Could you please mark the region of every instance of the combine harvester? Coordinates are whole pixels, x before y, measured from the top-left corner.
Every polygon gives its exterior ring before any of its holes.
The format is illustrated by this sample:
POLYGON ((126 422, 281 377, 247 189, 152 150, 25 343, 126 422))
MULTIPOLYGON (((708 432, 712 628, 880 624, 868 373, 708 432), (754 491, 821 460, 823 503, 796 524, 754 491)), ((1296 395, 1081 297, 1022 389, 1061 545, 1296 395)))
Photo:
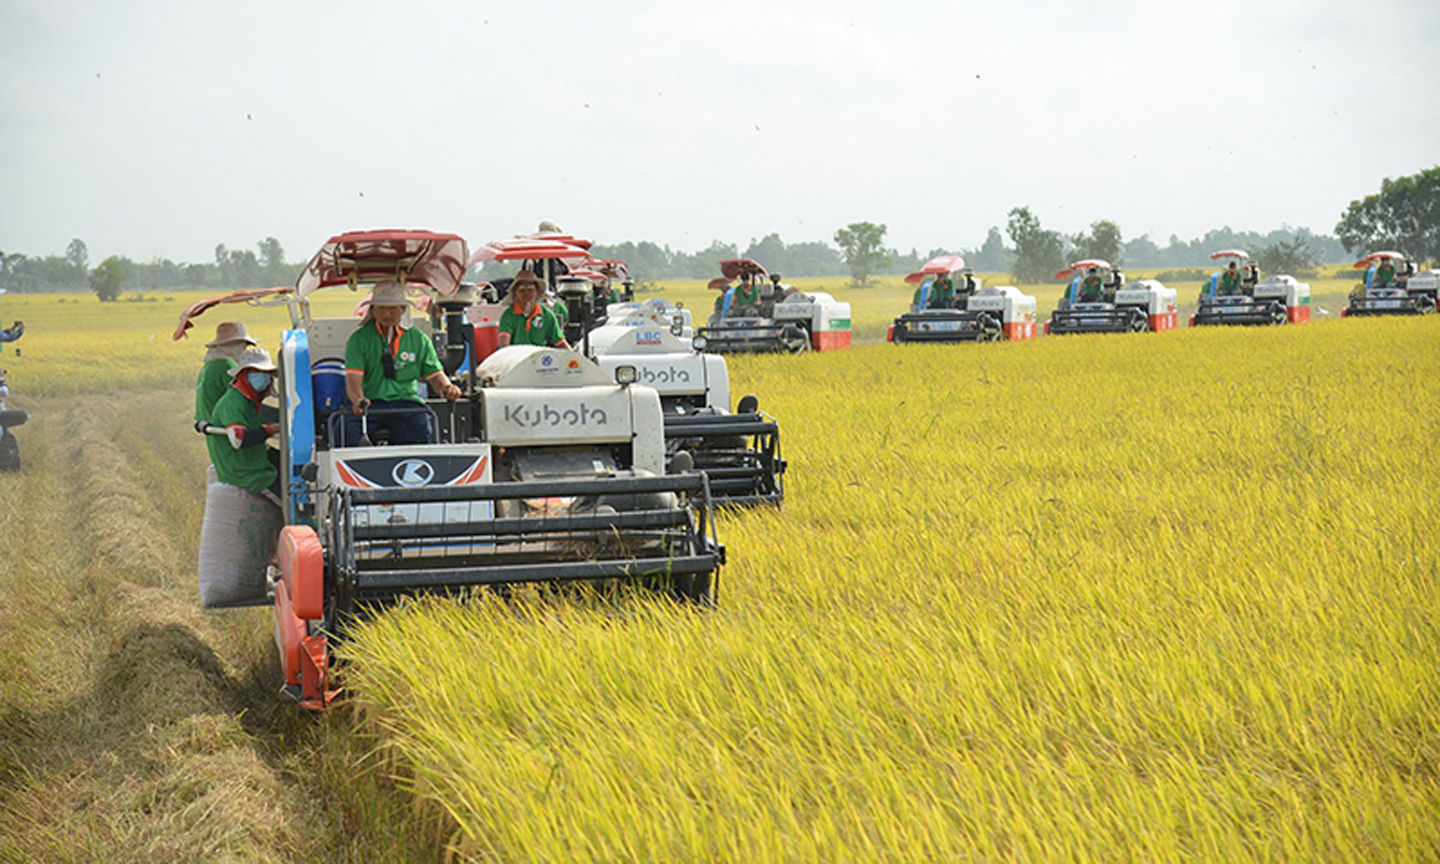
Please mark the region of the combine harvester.
POLYGON ((1202 287, 1196 312, 1190 319, 1190 326, 1223 325, 1275 325, 1307 323, 1310 319, 1311 290, 1309 284, 1299 282, 1290 275, 1279 275, 1260 281, 1258 267, 1250 262, 1248 252, 1231 249, 1212 253, 1211 260, 1225 260, 1236 265, 1236 275, 1230 285, 1224 273, 1214 273, 1202 287))
POLYGON ((1354 264, 1354 269, 1367 269, 1365 280, 1352 291, 1347 307, 1340 312, 1343 317, 1396 315, 1422 315, 1434 313, 1437 308, 1437 296, 1440 292, 1440 270, 1429 270, 1417 272, 1415 264, 1398 251, 1382 251, 1369 254, 1354 264))
POLYGON ((960 256, 946 255, 933 258, 918 271, 907 276, 905 282, 920 285, 918 303, 913 304, 909 312, 896 319, 888 329, 886 340, 898 344, 909 342, 994 342, 1002 339, 1023 340, 1035 338, 1036 299, 1011 286, 979 288, 979 283, 960 256), (951 297, 936 296, 932 288, 942 280, 958 282, 951 297))
POLYGON ((635 383, 635 368, 618 366, 613 376, 585 357, 562 349, 511 345, 467 366, 459 402, 430 399, 415 408, 426 417, 436 444, 389 446, 344 440, 344 406, 325 412, 337 384, 315 372, 325 359, 342 357, 355 320, 311 318, 307 297, 331 285, 360 289, 388 279, 426 287, 446 325, 442 358, 481 354, 480 347, 453 344, 469 299, 459 285, 468 260, 463 238, 425 231, 366 231, 333 236, 305 267, 289 300, 293 328, 284 332, 276 387, 281 394, 281 457, 285 526, 280 532, 274 604, 285 692, 307 709, 322 709, 336 694, 329 644, 365 609, 420 592, 448 592, 521 583, 619 582, 650 587, 690 602, 711 605, 724 550, 717 540, 707 477, 677 462, 677 474, 667 474, 662 406, 656 390, 635 383))
POLYGON ((705 336, 686 337, 687 319, 662 301, 649 309, 621 310, 612 304, 609 324, 592 330, 586 338, 584 350, 611 375, 628 366, 636 370, 637 382, 657 389, 663 406, 666 449, 669 460, 688 460, 709 478, 710 490, 719 505, 782 504, 786 463, 781 454, 778 421, 758 409, 758 400, 753 394, 742 397, 735 413, 730 413, 730 392, 725 357, 704 352, 705 336))
POLYGON ((1070 279, 1070 285, 1044 329, 1047 335, 1087 333, 1163 332, 1175 329, 1177 318, 1177 293, 1156 280, 1140 280, 1127 287, 1123 273, 1103 259, 1087 259, 1074 262, 1056 274, 1057 279, 1070 279), (1090 279, 1096 280, 1092 290, 1083 284, 1090 279))
POLYGON ((779 274, 769 274, 763 266, 750 259, 729 259, 719 262, 723 277, 711 281, 710 288, 725 291, 708 327, 700 328, 699 333, 705 340, 703 350, 714 353, 745 353, 825 351, 849 348, 851 341, 851 307, 823 292, 803 293, 782 282, 779 274), (735 293, 748 286, 758 291, 758 303, 743 309, 735 293), (740 288, 730 287, 729 282, 739 280, 740 288))

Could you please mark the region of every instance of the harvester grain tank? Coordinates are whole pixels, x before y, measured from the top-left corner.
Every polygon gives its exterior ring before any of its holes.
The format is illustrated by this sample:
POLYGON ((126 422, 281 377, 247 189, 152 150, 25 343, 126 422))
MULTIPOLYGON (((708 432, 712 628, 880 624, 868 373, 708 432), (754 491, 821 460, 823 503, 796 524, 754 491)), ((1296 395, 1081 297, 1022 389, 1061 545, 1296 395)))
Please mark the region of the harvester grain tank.
POLYGON ((1342 317, 1399 315, 1422 315, 1434 313, 1437 308, 1437 296, 1440 292, 1440 270, 1417 271, 1415 263, 1397 251, 1381 251, 1369 254, 1355 263, 1353 268, 1366 270, 1364 282, 1354 287, 1347 308, 1342 310, 1342 317))
POLYGON ((1078 333, 1164 332, 1175 328, 1177 316, 1177 294, 1157 280, 1143 279, 1127 286, 1123 272, 1103 259, 1088 259, 1074 262, 1056 274, 1057 279, 1071 281, 1045 328, 1047 334, 1056 335, 1078 333))
POLYGON ((781 454, 778 421, 760 411, 755 395, 743 396, 736 411, 731 413, 728 370, 724 356, 703 352, 705 336, 686 337, 686 318, 667 305, 652 305, 648 314, 633 309, 621 317, 612 305, 611 323, 590 332, 587 349, 604 370, 614 373, 626 365, 635 369, 638 382, 656 389, 662 399, 667 458, 692 461, 695 469, 707 474, 715 501, 722 505, 780 504, 783 500, 786 463, 781 454))
POLYGON ((464 332, 447 324, 464 313, 454 302, 468 260, 464 240, 455 235, 421 231, 368 231, 336 235, 311 259, 298 280, 280 356, 281 460, 286 526, 280 531, 274 609, 285 691, 308 709, 322 709, 335 694, 329 645, 361 611, 413 593, 464 591, 484 586, 573 582, 638 584, 705 605, 714 601, 714 578, 725 554, 716 537, 707 478, 699 472, 667 474, 663 415, 657 391, 634 382, 635 369, 621 366, 612 375, 579 353, 553 348, 514 345, 493 352, 477 365, 464 344, 445 354, 470 354, 458 402, 427 399, 413 408, 424 417, 435 443, 391 446, 346 438, 345 404, 330 412, 317 407, 317 367, 342 355, 355 320, 312 318, 308 298, 314 291, 337 285, 355 289, 386 280, 425 285, 444 312, 446 342, 464 332))
POLYGON ((1244 250, 1230 249, 1213 252, 1210 259, 1227 261, 1226 270, 1211 275, 1202 286, 1196 312, 1190 320, 1190 326, 1223 325, 1282 325, 1288 323, 1307 323, 1310 319, 1310 286, 1286 274, 1260 279, 1259 270, 1244 250))
POLYGON ((851 306, 824 292, 802 292, 782 282, 780 274, 771 274, 761 265, 750 259, 729 259, 720 262, 722 278, 711 281, 710 287, 722 292, 708 326, 699 330, 706 340, 704 350, 715 353, 741 353, 827 351, 851 347, 851 306), (753 304, 745 299, 753 293, 756 298, 753 304), (729 283, 738 280, 739 284, 733 287, 729 283))
POLYGON ((982 287, 960 256, 946 255, 933 258, 918 271, 907 276, 906 283, 918 285, 916 302, 888 328, 887 339, 895 343, 918 342, 991 342, 1003 339, 1016 340, 1033 339, 1035 335, 1036 300, 1011 286, 982 287))

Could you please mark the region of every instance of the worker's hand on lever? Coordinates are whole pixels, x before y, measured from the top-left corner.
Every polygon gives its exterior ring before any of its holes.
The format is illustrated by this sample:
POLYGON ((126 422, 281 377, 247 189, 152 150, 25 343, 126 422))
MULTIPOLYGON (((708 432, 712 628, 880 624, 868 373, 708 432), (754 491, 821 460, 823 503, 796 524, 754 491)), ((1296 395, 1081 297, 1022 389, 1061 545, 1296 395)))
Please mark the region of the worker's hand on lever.
POLYGON ((446 375, 442 372, 437 372, 428 379, 438 392, 440 396, 448 401, 455 401, 460 397, 461 393, 460 388, 450 381, 446 375))
POLYGON ((352 404, 352 411, 357 416, 363 416, 370 406, 370 400, 367 398, 362 398, 352 404))

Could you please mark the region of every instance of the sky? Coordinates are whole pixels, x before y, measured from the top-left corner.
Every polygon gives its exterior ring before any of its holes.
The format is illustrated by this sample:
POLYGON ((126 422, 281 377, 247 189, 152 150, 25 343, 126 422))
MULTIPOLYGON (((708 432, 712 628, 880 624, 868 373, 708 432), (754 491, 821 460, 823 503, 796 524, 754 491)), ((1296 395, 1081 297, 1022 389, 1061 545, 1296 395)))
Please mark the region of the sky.
POLYGON ((1434 110, 1440 6, 1435 0, 1180 2, 1161 0, 887 2, 754 0, 478 2, 79 2, 75 0, 0 0, 0 251, 60 255, 73 237, 86 241, 92 263, 114 253, 141 260, 211 261, 217 244, 244 249, 275 235, 292 261, 304 260, 333 233, 366 228, 423 228, 460 233, 473 245, 534 230, 542 218, 601 243, 649 240, 686 252, 778 234, 787 243, 824 240, 852 221, 885 223, 887 245, 904 251, 977 247, 1013 206, 1029 206, 1045 226, 1073 235, 1100 218, 1117 222, 1126 237, 1195 238, 1216 227, 1265 231, 1287 225, 1329 234, 1349 201, 1378 191, 1381 181, 1440 164, 1440 111, 1434 110))

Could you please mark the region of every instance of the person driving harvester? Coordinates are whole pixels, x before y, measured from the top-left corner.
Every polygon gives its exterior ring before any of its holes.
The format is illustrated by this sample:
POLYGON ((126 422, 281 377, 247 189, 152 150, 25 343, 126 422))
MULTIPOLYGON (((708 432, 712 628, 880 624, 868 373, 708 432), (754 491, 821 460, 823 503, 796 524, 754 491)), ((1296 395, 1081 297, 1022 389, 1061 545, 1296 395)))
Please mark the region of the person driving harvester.
MULTIPOLYGON (((444 374, 431 338, 417 329, 404 327, 403 320, 408 304, 403 286, 393 281, 378 284, 374 287, 370 306, 358 329, 348 338, 345 351, 345 375, 346 393, 354 416, 345 418, 345 441, 353 446, 363 437, 359 418, 371 407, 398 409, 425 404, 417 391, 417 383, 422 377, 445 399, 452 402, 459 398, 461 390, 444 374)), ((431 444, 428 414, 422 411, 398 411, 373 415, 367 421, 369 426, 386 433, 390 444, 431 444)))
POLYGON ((1237 262, 1232 260, 1225 271, 1221 274, 1218 285, 1217 293, 1223 296, 1239 295, 1242 290, 1243 279, 1237 262))
POLYGON ((567 348, 571 347, 564 337, 558 318, 555 313, 539 302, 541 282, 534 272, 527 269, 518 272, 510 285, 505 309, 500 318, 499 325, 498 344, 501 348, 511 345, 530 345, 567 348))
POLYGON ((1081 283, 1079 290, 1079 302, 1087 303, 1092 302, 1098 302, 1103 299, 1104 285, 1096 267, 1092 267, 1087 270, 1087 275, 1081 283))

